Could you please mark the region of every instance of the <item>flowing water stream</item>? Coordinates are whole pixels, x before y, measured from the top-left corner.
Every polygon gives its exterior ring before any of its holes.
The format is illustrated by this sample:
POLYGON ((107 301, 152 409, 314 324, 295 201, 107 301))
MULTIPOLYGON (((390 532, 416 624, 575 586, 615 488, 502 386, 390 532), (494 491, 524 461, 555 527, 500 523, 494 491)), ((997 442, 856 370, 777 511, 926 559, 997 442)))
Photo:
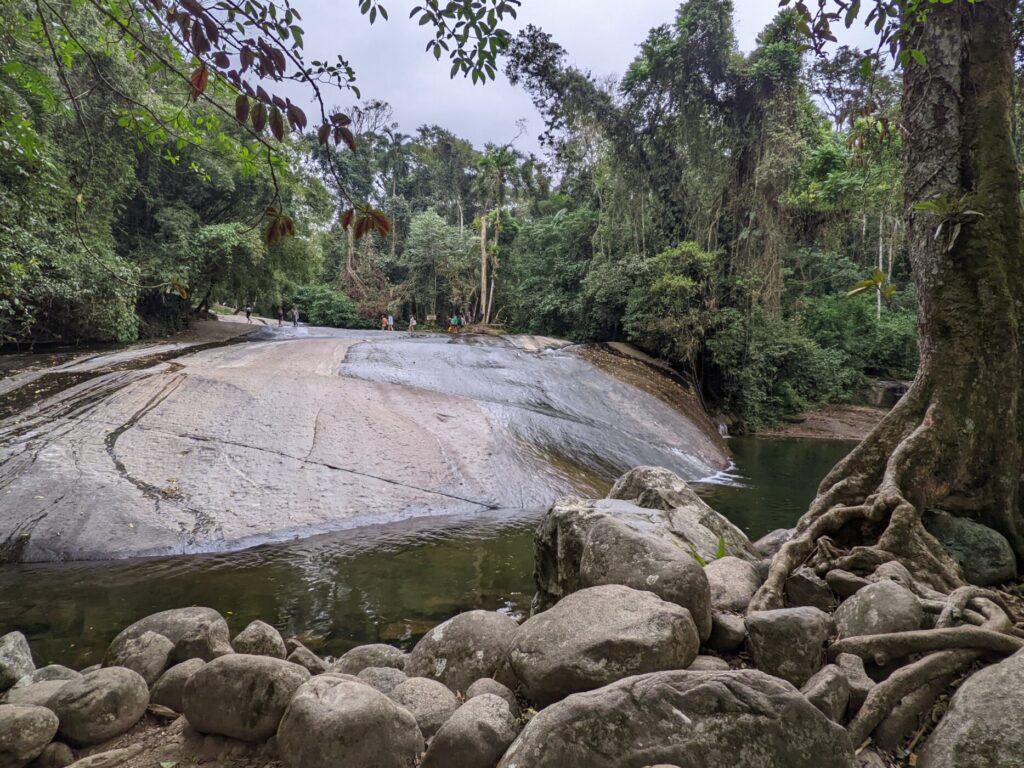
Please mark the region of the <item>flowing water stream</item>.
MULTIPOLYGON (((238 552, 106 562, 20 564, 0 566, 0 634, 17 628, 27 635, 41 663, 60 663, 79 668, 99 661, 112 636, 135 619, 163 609, 198 604, 215 607, 227 617, 235 633, 256 617, 274 624, 285 634, 301 633, 307 645, 325 655, 337 655, 362 642, 390 642, 408 648, 431 626, 460 611, 481 608, 520 614, 527 610, 532 594, 532 533, 541 511, 517 511, 478 513, 469 518, 424 519, 323 535, 290 543, 267 545, 238 552)), ((697 486, 706 500, 755 538, 775 528, 791 526, 811 499, 822 476, 851 448, 851 443, 752 438, 730 440, 737 466, 714 482, 697 486)))

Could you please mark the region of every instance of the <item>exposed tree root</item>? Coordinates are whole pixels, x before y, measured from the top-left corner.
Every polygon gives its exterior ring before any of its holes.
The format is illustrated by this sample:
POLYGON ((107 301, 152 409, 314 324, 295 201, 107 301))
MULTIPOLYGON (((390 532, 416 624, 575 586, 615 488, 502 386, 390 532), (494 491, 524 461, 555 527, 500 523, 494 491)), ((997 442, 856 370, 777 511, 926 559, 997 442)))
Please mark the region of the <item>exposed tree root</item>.
POLYGON ((829 657, 834 659, 840 653, 850 653, 872 661, 879 666, 885 666, 893 661, 914 654, 953 649, 973 649, 1005 654, 1012 654, 1024 647, 1024 640, 1001 632, 992 631, 972 626, 956 627, 854 637, 839 640, 829 648, 829 657))

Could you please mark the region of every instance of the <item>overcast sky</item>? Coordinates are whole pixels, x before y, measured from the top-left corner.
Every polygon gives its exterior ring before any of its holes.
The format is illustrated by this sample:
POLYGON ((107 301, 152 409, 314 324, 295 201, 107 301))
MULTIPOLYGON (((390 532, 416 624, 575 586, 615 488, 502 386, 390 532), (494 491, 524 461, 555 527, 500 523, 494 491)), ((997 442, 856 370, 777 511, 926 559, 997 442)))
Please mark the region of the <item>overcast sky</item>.
MULTIPOLYGON (((527 133, 515 143, 522 151, 538 151, 537 137, 544 125, 524 89, 512 87, 500 73, 496 82, 474 86, 464 78, 449 79, 450 65, 443 56, 440 62, 424 51, 429 32, 407 17, 416 0, 384 0, 391 19, 371 26, 358 11, 358 0, 293 0, 303 15, 307 59, 334 59, 339 52, 347 57, 355 69, 363 99, 383 99, 393 106, 395 119, 407 134, 423 124, 438 124, 482 147, 485 142, 505 143, 515 137, 517 120, 527 119, 527 133)), ((523 0, 517 19, 505 25, 513 33, 529 23, 541 27, 566 49, 573 64, 598 76, 621 75, 636 55, 637 46, 651 28, 672 21, 679 3, 672 0, 523 0)), ((758 33, 778 11, 778 0, 735 0, 737 36, 742 51, 751 51, 758 33)), ((337 93, 333 101, 345 108, 352 97, 337 93)), ((865 44, 869 38, 861 29, 849 42, 865 44)))

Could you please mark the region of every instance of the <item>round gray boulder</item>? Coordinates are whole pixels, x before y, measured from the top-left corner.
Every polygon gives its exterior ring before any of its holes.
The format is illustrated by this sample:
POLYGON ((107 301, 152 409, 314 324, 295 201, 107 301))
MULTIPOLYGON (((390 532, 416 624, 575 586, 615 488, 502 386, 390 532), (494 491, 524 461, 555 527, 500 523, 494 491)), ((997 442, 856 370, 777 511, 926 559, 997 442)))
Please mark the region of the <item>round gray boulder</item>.
POLYGON ((20 632, 15 631, 0 637, 0 693, 15 685, 21 678, 33 672, 35 667, 28 642, 24 635, 20 632))
POLYGON ((415 719, 423 736, 429 740, 444 723, 459 707, 459 700, 446 686, 436 680, 420 677, 412 677, 402 682, 387 694, 393 701, 410 712, 415 719))
POLYGON ((60 742, 50 742, 43 750, 40 754, 29 766, 29 768, 66 768, 75 762, 74 754, 69 746, 60 742))
POLYGON ((654 593, 666 601, 675 603, 689 610, 701 641, 706 641, 711 631, 711 594, 707 576, 688 550, 677 544, 670 543, 631 526, 627 522, 608 517, 594 522, 584 546, 580 566, 580 581, 582 587, 617 584, 654 593))
POLYGON ((174 644, 171 662, 178 663, 193 658, 200 658, 206 661, 231 653, 229 628, 221 614, 211 608, 199 607, 190 607, 165 611, 145 617, 126 628, 113 640, 108 650, 108 656, 114 657, 123 652, 123 647, 131 641, 150 631, 164 636, 174 644))
POLYGON ((69 681, 51 698, 49 705, 60 719, 60 735, 73 746, 89 746, 101 743, 124 733, 134 726, 143 716, 149 701, 149 690, 143 678, 135 671, 121 667, 108 667, 83 675, 81 679, 69 681))
POLYGON ((127 639, 122 643, 109 647, 103 661, 103 667, 123 667, 131 669, 141 675, 148 685, 152 686, 168 667, 175 648, 174 643, 165 636, 152 631, 147 631, 136 637, 127 639))
POLYGON ((508 703, 510 710, 514 716, 518 716, 519 712, 519 706, 515 695, 508 687, 493 679, 489 678, 482 678, 471 685, 464 694, 467 701, 478 696, 486 694, 497 695, 508 703))
POLYGON ((26 706, 38 706, 50 708, 50 703, 54 696, 58 692, 70 681, 66 680, 47 680, 29 685, 16 687, 9 690, 4 698, 4 703, 26 706))
POLYGON ((207 663, 200 659, 191 659, 173 666, 166 670, 152 687, 150 698, 151 703, 166 707, 176 712, 182 712, 183 707, 182 700, 185 686, 190 677, 207 663))
POLYGON ((728 556, 709 563, 703 570, 709 582, 712 608, 717 611, 745 612, 754 594, 761 584, 761 579, 755 566, 749 562, 736 557, 728 556))
POLYGON ((513 671, 523 684, 528 698, 542 707, 575 692, 594 689, 628 676, 669 669, 686 669, 697 656, 699 645, 696 629, 688 611, 653 594, 618 585, 606 585, 582 590, 565 597, 551 608, 530 618, 518 630, 512 640, 509 657, 513 671))
POLYGON ((890 580, 882 580, 863 587, 839 606, 834 615, 835 622, 840 638, 908 631, 920 629, 924 618, 924 611, 918 599, 908 588, 890 580))
POLYGON ((814 607, 797 607, 749 613, 746 618, 747 646, 754 666, 762 671, 785 680, 798 687, 802 685, 824 665, 824 647, 832 632, 832 623, 829 615, 814 607))
POLYGON ((185 683, 182 698, 182 712, 195 730, 205 734, 216 734, 250 742, 263 741, 273 736, 294 693, 310 676, 308 671, 287 661, 263 656, 232 654, 215 659, 193 673, 185 683))
POLYGON ((4 768, 21 768, 41 754, 57 732, 58 720, 55 714, 48 709, 30 706, 0 705, 0 765, 4 768))
POLYGON ((284 660, 288 654, 284 640, 279 632, 275 628, 260 620, 255 620, 245 627, 232 641, 232 646, 237 653, 252 655, 261 655, 284 660))
POLYGON ((509 616, 493 611, 475 610, 457 615, 433 628, 416 644, 405 664, 405 672, 411 677, 425 677, 440 681, 454 691, 464 691, 477 679, 495 676, 505 662, 512 637, 518 629, 518 623, 509 616))
POLYGON ((440 728, 432 740, 422 763, 423 768, 493 768, 519 733, 517 720, 506 701, 494 694, 482 694, 466 701, 440 728))
POLYGON ((830 721, 786 682, 752 669, 726 672, 661 672, 627 678, 595 691, 572 695, 535 715, 498 764, 498 768, 639 768, 660 763, 705 768, 854 768, 854 756, 845 730, 830 721))
POLYGON ((354 648, 342 655, 331 666, 330 670, 347 674, 357 675, 365 669, 370 668, 392 668, 404 671, 408 656, 402 650, 386 644, 370 644, 354 648))
POLYGON ((278 753, 287 768, 411 768, 424 748, 423 738, 412 714, 369 686, 329 673, 312 679, 297 690, 282 719, 277 734, 278 753))
POLYGON ((384 694, 389 694, 396 686, 409 679, 404 671, 390 667, 368 667, 357 673, 356 678, 384 694))
POLYGON ((926 515, 923 521, 926 529, 944 548, 961 567, 965 578, 969 583, 982 586, 1001 584, 1015 578, 1017 574, 1017 564, 1015 554, 1008 540, 1000 533, 976 521, 942 512, 933 512, 926 515))
POLYGON ((304 668, 313 675, 321 674, 328 671, 328 664, 311 650, 296 641, 296 646, 292 652, 287 656, 287 661, 291 663, 296 664, 304 668))
POLYGON ((952 698, 949 708, 919 753, 918 768, 1024 768, 1024 653, 1018 652, 1001 662, 981 670, 967 679, 952 698))
POLYGON ((81 677, 81 673, 61 665, 55 664, 39 668, 27 675, 22 677, 13 687, 17 688, 41 682, 64 681, 78 679, 81 677))

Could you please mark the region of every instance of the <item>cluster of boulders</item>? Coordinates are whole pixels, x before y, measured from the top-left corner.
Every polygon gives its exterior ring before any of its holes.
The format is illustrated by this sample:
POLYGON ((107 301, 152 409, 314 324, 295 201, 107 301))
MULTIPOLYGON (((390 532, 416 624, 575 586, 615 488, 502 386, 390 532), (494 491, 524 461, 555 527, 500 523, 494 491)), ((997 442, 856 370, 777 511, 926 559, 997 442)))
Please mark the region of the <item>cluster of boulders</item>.
MULTIPOLYGON (((0 638, 0 768, 112 768, 119 754, 95 752, 149 717, 234 745, 284 768, 657 768, 697 766, 704 768, 852 768, 879 759, 873 749, 900 746, 918 722, 889 722, 875 732, 873 748, 856 752, 845 727, 892 668, 892 660, 834 651, 838 640, 922 629, 930 618, 894 563, 867 579, 825 580, 807 567, 794 572, 787 585, 788 608, 747 612, 771 556, 786 542, 788 532, 775 532, 754 544, 668 471, 644 468, 625 475, 603 501, 562 501, 546 513, 536 536, 536 595, 531 616, 521 623, 503 612, 469 611, 432 628, 409 652, 379 644, 358 647, 336 659, 325 658, 261 621, 248 625, 232 639, 225 619, 211 608, 183 608, 148 616, 125 629, 111 643, 100 666, 79 672, 55 665, 36 669, 26 640, 17 631, 0 638)), ((1015 655, 963 685, 920 757, 923 768, 984 765, 1024 766, 1024 656, 1015 655), (1006 756, 984 763, 978 755, 1006 756)))

